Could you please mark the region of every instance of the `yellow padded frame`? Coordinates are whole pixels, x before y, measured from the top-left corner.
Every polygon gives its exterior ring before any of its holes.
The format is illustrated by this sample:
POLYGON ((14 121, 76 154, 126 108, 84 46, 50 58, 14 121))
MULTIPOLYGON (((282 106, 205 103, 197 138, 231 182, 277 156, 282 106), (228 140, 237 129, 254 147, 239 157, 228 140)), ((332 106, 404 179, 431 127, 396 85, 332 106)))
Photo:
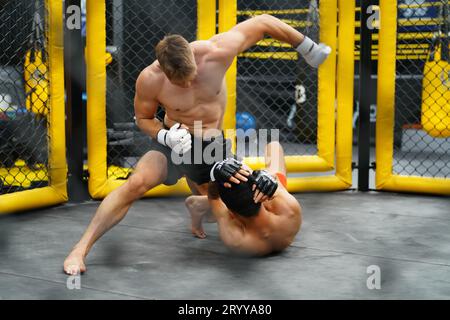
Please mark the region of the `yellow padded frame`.
POLYGON ((392 171, 393 165, 393 137, 395 102, 395 82, 396 52, 397 26, 397 0, 380 0, 380 25, 378 59, 378 73, 376 137, 376 189, 389 191, 426 193, 444 195, 450 195, 450 179, 413 176, 394 175, 392 171))
POLYGON ((48 133, 49 139, 48 143, 49 149, 48 166, 49 186, 45 187, 8 194, 0 195, 0 214, 8 213, 27 210, 59 204, 67 201, 67 166, 65 150, 65 112, 64 89, 63 18, 63 8, 62 1, 56 0, 46 0, 46 6, 48 13, 47 29, 48 42, 49 74, 50 111, 48 115, 48 133))

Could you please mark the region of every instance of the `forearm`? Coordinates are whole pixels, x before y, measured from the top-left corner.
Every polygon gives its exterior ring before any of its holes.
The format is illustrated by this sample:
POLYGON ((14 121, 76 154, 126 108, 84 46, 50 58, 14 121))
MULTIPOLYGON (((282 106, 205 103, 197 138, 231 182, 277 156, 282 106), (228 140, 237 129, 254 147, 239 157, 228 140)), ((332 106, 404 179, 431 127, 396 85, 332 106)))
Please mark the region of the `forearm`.
POLYGON ((158 133, 162 128, 163 130, 163 125, 161 121, 156 118, 152 118, 154 119, 137 119, 137 124, 141 131, 150 136, 151 138, 156 139, 158 133))
POLYGON ((293 46, 293 47, 297 47, 304 39, 304 35, 286 23, 275 17, 270 15, 265 14, 260 16, 259 23, 261 23, 263 26, 264 33, 275 39, 289 44, 293 46))

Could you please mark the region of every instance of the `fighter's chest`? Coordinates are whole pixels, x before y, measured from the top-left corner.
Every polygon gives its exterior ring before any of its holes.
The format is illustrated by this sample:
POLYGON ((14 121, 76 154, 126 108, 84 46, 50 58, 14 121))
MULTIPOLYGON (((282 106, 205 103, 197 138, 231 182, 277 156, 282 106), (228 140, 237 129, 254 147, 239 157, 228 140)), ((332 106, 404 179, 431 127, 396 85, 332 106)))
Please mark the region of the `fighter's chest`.
POLYGON ((197 84, 189 88, 180 88, 173 86, 168 87, 163 89, 159 97, 159 102, 167 108, 174 109, 178 111, 187 110, 192 108, 201 104, 208 104, 213 103, 218 100, 220 94, 222 89, 221 86, 213 85, 197 84))

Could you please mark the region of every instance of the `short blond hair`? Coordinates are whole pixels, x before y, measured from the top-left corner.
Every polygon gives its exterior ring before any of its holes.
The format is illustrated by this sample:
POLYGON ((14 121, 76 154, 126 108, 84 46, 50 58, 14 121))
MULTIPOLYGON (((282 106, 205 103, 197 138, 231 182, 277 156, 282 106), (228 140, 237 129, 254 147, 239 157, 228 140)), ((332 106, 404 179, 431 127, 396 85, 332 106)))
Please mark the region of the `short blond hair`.
POLYGON ((169 79, 174 79, 181 80, 185 79, 194 72, 195 68, 194 62, 192 60, 192 52, 188 41, 179 35, 167 35, 157 45, 155 49, 156 53, 156 57, 163 71, 169 79))

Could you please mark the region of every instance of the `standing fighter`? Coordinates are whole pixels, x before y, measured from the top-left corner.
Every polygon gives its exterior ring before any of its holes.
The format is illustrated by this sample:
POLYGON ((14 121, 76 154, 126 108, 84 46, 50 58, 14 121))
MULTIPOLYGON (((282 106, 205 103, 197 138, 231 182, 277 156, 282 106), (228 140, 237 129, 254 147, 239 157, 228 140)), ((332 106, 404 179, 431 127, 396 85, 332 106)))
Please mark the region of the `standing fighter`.
POLYGON ((265 159, 266 163, 266 170, 253 171, 247 167, 250 173, 248 181, 237 184, 227 182, 229 177, 242 168, 242 163, 232 158, 226 159, 220 162, 213 168, 211 173, 214 180, 209 183, 208 196, 202 195, 192 195, 185 200, 192 219, 192 231, 196 237, 206 238, 202 225, 202 218, 211 211, 216 218, 219 230, 220 237, 226 246, 235 252, 252 255, 264 255, 283 250, 291 244, 300 229, 302 220, 301 207, 297 200, 286 189, 286 169, 283 150, 279 142, 271 142, 266 147, 265 159))
MULTIPOLYGON (((84 234, 64 262, 65 273, 72 274, 86 271, 84 260, 94 243, 107 231, 123 219, 133 202, 143 196, 145 192, 161 184, 172 185, 183 175, 196 184, 197 191, 205 195, 210 177, 209 173, 213 163, 189 164, 174 164, 172 150, 177 154, 196 153, 201 155, 203 150, 191 150, 192 145, 195 149, 195 139, 201 139, 203 149, 212 143, 223 141, 220 131, 226 104, 226 88, 224 78, 226 72, 235 57, 268 35, 275 39, 292 45, 311 66, 318 67, 327 57, 331 50, 328 46, 316 43, 285 23, 272 16, 264 14, 241 22, 227 32, 216 35, 207 40, 189 43, 179 35, 166 36, 156 47, 156 61, 142 71, 136 82, 135 107, 136 122, 140 129, 149 135, 153 142, 151 149, 139 161, 132 175, 123 185, 112 192, 104 199, 84 234), (163 122, 159 121, 155 116, 159 103, 164 107, 166 114, 163 122), (195 121, 202 121, 201 132, 194 131, 195 121)), ((223 159, 230 155, 229 144, 223 143, 223 159)), ((245 182, 245 177, 238 174, 238 178, 245 182)))

